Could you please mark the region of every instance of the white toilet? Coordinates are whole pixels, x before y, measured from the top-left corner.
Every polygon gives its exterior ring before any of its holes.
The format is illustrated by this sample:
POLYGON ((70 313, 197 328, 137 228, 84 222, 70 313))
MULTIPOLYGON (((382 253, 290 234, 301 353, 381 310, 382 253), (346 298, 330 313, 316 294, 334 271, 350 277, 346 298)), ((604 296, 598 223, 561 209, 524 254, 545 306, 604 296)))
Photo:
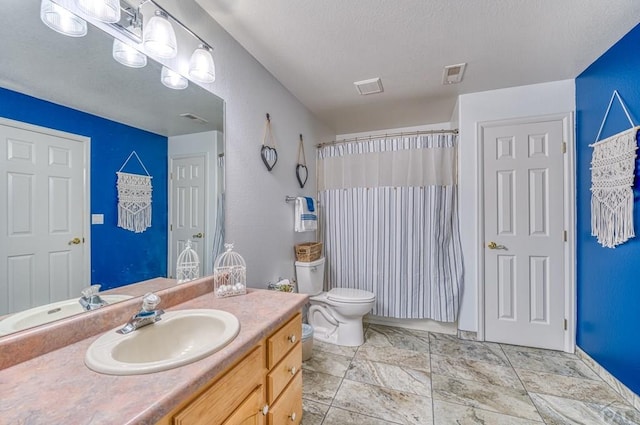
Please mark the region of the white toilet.
POLYGON ((321 341, 342 346, 358 346, 364 344, 364 337, 362 321, 363 316, 371 310, 375 302, 375 294, 368 291, 346 288, 335 288, 327 292, 322 292, 323 287, 325 259, 321 258, 312 262, 295 262, 298 287, 298 292, 310 295, 311 306, 308 312, 308 321, 314 330, 314 338, 321 341))

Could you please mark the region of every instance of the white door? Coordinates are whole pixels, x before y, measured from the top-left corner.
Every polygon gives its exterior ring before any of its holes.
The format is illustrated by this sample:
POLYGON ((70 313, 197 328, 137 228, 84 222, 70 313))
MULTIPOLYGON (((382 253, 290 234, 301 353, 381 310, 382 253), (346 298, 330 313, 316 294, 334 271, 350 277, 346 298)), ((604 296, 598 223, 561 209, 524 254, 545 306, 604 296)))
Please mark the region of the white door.
POLYGON ((0 300, 0 315, 13 312, 48 303, 80 296, 80 292, 89 282, 85 259, 88 254, 84 246, 85 190, 85 167, 84 142, 0 123, 0 184, 4 192, 0 199, 0 300))
POLYGON ((483 153, 484 236, 484 300, 485 340, 490 341, 560 350, 564 348, 565 322, 565 286, 564 171, 563 120, 556 120, 482 128, 483 153))
POLYGON ((171 209, 170 262, 169 267, 171 271, 170 276, 175 277, 176 263, 179 254, 184 250, 187 240, 191 240, 193 249, 197 252, 200 260, 200 266, 201 276, 204 272, 205 256, 204 258, 206 238, 205 232, 206 180, 205 155, 198 155, 189 157, 171 158, 171 209))

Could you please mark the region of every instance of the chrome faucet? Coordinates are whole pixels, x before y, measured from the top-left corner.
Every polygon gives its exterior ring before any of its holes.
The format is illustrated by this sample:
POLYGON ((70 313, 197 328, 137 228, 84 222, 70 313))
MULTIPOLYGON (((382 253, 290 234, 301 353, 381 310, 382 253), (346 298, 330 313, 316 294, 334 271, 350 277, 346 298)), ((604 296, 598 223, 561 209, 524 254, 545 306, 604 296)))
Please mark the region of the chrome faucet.
POLYGON ((162 309, 156 309, 161 300, 158 295, 151 293, 144 294, 141 310, 132 317, 123 328, 120 329, 116 332, 123 334, 127 334, 140 328, 154 323, 160 320, 164 312, 162 309))
POLYGON ((84 309, 84 310, 89 311, 97 309, 104 306, 109 304, 101 298, 98 294, 101 287, 99 284, 95 284, 81 291, 82 297, 78 301, 84 309))

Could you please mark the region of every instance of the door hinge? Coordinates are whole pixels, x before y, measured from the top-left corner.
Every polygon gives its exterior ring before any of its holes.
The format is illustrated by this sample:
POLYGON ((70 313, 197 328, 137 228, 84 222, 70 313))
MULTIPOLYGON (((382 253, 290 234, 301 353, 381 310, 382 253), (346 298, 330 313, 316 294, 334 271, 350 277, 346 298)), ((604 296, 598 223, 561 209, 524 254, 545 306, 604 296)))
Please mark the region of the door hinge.
POLYGON ((567 152, 567 144, 568 143, 564 142, 562 144, 562 152, 563 154, 567 152))
POLYGON ((173 180, 173 172, 170 172, 170 180, 173 180))
POLYGON ((172 223, 170 226, 170 231, 172 231, 172 223))
POLYGON ((568 328, 568 323, 567 319, 564 319, 564 330, 566 331, 568 328))
POLYGON ((564 234, 564 241, 567 242, 568 240, 568 233, 565 229, 564 234))

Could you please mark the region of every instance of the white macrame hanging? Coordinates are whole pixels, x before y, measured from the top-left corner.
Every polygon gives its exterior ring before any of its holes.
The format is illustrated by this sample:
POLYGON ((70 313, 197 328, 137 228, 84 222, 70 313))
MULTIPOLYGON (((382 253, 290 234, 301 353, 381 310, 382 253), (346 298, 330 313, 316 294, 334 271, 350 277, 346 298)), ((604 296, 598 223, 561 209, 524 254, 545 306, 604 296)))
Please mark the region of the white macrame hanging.
POLYGON ((635 236, 634 230, 633 215, 634 198, 632 189, 634 180, 637 143, 636 139, 639 127, 635 126, 618 92, 614 91, 594 144, 590 145, 593 149, 591 168, 592 173, 591 224, 592 236, 596 236, 598 243, 605 247, 613 248, 635 236), (598 141, 613 102, 616 97, 620 103, 632 127, 627 130, 600 141, 598 141))
POLYGON ((152 190, 151 177, 146 168, 135 151, 132 152, 117 173, 118 207, 118 227, 138 233, 144 232, 147 228, 151 227, 152 210, 151 206, 152 198, 152 190), (129 161, 134 155, 144 170, 146 175, 126 173, 122 171, 129 161))

